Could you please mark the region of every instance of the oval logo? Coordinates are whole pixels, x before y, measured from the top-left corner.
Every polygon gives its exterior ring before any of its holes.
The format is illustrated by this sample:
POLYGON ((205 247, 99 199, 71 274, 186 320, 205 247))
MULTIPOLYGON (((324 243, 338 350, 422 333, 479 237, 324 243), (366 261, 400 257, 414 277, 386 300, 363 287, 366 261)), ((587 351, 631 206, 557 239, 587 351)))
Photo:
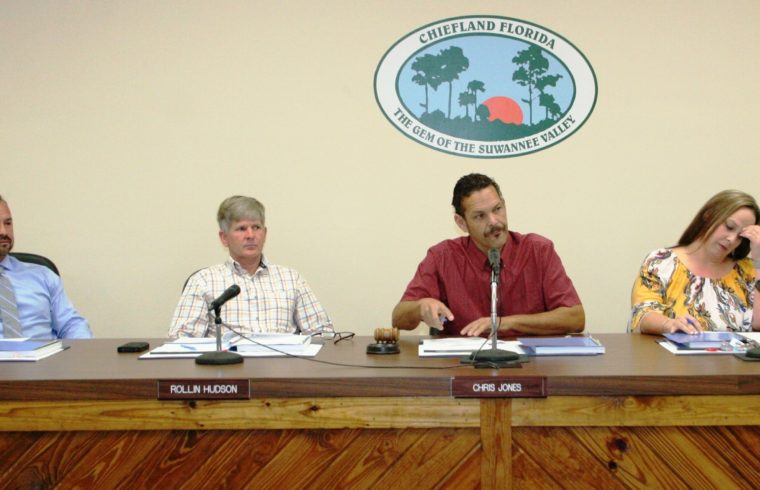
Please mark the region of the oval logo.
POLYGON ((418 143, 446 153, 475 158, 501 158, 518 156, 542 150, 563 141, 582 126, 593 111, 597 95, 596 77, 585 56, 560 35, 546 28, 517 19, 495 16, 467 16, 442 20, 417 29, 394 44, 382 58, 376 70, 374 84, 376 100, 387 119, 401 132, 418 143))

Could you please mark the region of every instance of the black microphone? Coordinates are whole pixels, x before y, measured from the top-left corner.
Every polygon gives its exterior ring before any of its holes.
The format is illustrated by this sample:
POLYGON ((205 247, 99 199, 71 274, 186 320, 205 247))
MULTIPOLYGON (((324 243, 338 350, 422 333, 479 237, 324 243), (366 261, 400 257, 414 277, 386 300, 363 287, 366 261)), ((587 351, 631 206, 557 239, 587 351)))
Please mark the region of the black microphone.
POLYGON ((496 277, 498 277, 500 273, 501 264, 500 255, 499 251, 495 248, 491 248, 493 249, 489 249, 488 255, 488 259, 491 267, 496 277))
POLYGON ((226 302, 240 294, 241 290, 238 285, 233 285, 228 288, 217 298, 210 303, 208 310, 215 310, 221 307, 226 302))

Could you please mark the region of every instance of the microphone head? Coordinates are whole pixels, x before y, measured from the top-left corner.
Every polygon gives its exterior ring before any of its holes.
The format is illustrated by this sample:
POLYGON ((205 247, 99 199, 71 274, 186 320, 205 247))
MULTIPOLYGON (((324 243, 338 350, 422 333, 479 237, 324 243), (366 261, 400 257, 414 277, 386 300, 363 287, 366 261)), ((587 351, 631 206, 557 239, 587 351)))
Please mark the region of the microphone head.
POLYGON ((221 307, 226 302, 240 294, 241 290, 238 285, 234 284, 228 288, 217 298, 212 301, 209 306, 209 311, 217 309, 221 307))
POLYGON ((499 250, 495 248, 491 248, 488 253, 488 257, 490 265, 494 272, 498 274, 500 270, 501 263, 499 250))

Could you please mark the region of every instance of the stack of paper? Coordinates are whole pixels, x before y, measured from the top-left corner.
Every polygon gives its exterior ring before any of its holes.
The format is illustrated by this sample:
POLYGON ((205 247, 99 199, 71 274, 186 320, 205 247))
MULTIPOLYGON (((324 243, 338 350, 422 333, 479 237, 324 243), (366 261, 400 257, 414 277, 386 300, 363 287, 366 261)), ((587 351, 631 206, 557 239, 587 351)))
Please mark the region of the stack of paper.
POLYGON ((753 346, 752 339, 748 336, 752 333, 745 333, 746 335, 723 331, 709 331, 697 334, 677 333, 673 333, 663 334, 664 339, 660 340, 659 344, 668 351, 677 355, 688 354, 732 354, 743 353, 753 346))
MULTIPOLYGON (((492 341, 481 337, 449 337, 451 338, 429 339, 423 339, 420 344, 418 350, 419 357, 457 357, 466 356, 478 350, 490 350, 492 347, 492 341)), ((510 351, 520 354, 524 354, 517 341, 504 341, 500 340, 496 342, 498 349, 510 351)))
POLYGON ((531 337, 517 338, 520 344, 528 355, 537 356, 566 355, 596 355, 605 353, 605 349, 603 345, 594 338, 589 336, 562 336, 560 337, 531 337))
POLYGON ((48 340, 31 340, 27 338, 20 338, 16 339, 6 339, 0 340, 0 361, 36 361, 60 352, 64 349, 62 342, 54 339, 48 340))
MULTIPOLYGON (((281 357, 290 355, 297 356, 314 357, 319 351, 322 345, 316 344, 311 344, 311 337, 307 336, 288 334, 251 334, 247 340, 236 336, 225 336, 222 343, 222 350, 237 352, 244 357, 281 357)), ((172 358, 194 358, 204 353, 216 351, 216 339, 212 337, 199 338, 181 337, 173 341, 168 342, 139 357, 143 359, 172 358)))
POLYGON ((242 338, 231 342, 230 351, 236 351, 242 355, 246 355, 279 356, 284 355, 313 356, 319 351, 320 345, 311 344, 312 337, 308 335, 278 334, 257 334, 251 336, 247 339, 242 338))
POLYGON ((712 349, 730 346, 732 341, 736 338, 734 332, 714 331, 710 331, 697 334, 679 333, 667 333, 662 335, 680 348, 689 349, 712 349))

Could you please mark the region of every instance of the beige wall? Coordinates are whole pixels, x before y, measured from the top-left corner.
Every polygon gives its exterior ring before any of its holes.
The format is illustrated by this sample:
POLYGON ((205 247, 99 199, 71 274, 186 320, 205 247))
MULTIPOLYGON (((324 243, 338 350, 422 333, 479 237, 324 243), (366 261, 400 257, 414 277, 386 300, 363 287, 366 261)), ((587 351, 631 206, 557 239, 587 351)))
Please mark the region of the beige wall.
POLYGON ((458 177, 473 170, 490 174, 502 184, 513 230, 541 233, 553 239, 585 305, 589 332, 617 332, 626 329, 631 282, 644 255, 655 247, 673 244, 698 207, 712 194, 725 188, 740 188, 758 196, 758 98, 760 46, 757 35, 760 3, 755 1, 445 1, 290 1, 76 2, 12 0, 0 2, 0 191, 10 202, 16 222, 17 250, 47 254, 59 263, 69 295, 100 337, 164 336, 183 282, 188 273, 226 258, 216 237, 215 210, 221 199, 234 193, 254 194, 268 206, 269 259, 299 269, 331 313, 338 329, 367 333, 390 322, 390 313, 429 245, 458 234, 449 204, 451 188, 458 177), (472 14, 503 15, 540 24, 566 37, 586 55, 598 76, 599 95, 595 111, 575 136, 547 150, 514 159, 482 160, 450 156, 411 142, 388 123, 374 101, 373 75, 380 58, 395 41, 421 25, 449 17, 472 14))

